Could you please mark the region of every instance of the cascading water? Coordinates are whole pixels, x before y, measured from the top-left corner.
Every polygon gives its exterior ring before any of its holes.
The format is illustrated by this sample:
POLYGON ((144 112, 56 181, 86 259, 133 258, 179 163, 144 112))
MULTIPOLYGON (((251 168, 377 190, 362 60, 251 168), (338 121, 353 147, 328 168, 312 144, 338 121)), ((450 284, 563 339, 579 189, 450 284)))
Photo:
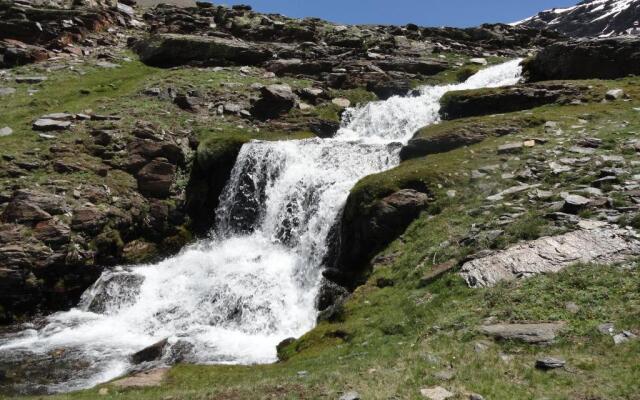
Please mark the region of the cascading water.
POLYGON ((416 97, 397 97, 348 110, 337 138, 273 142, 253 141, 242 148, 217 210, 215 239, 203 241, 158 264, 115 269, 104 273, 96 283, 85 292, 77 308, 48 316, 43 327, 26 326, 19 332, 0 337, 0 362, 18 362, 28 356, 35 357, 57 352, 65 355, 76 368, 45 389, 55 392, 86 388, 126 373, 132 367, 127 356, 167 337, 170 345, 163 357, 164 362, 179 360, 198 363, 268 363, 276 360, 276 344, 288 337, 296 337, 313 328, 316 319, 315 300, 321 279, 322 259, 327 250, 327 236, 353 185, 364 176, 392 168, 398 164, 401 145, 419 128, 438 122, 439 100, 446 91, 515 84, 520 76, 519 59, 498 66, 487 68, 460 85, 424 87, 416 97))

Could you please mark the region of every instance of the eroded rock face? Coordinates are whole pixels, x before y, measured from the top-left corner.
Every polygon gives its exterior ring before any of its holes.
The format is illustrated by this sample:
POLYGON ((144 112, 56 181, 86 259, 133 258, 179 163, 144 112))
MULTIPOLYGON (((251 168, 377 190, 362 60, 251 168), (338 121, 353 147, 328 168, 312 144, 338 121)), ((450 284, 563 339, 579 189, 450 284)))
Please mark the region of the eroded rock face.
POLYGON ((336 267, 327 269, 324 274, 328 279, 341 285, 352 288, 359 282, 363 275, 366 264, 372 256, 403 233, 410 223, 414 221, 427 206, 430 199, 428 194, 411 189, 402 189, 378 201, 365 209, 350 210, 351 206, 347 204, 346 210, 341 222, 339 244, 340 249, 338 253, 336 267))
POLYGON ((601 223, 582 221, 582 229, 562 235, 553 237, 546 237, 529 242, 522 243, 488 256, 470 261, 463 265, 460 273, 470 287, 490 287, 502 281, 508 281, 546 273, 555 273, 575 263, 613 263, 623 261, 628 258, 640 254, 640 241, 636 233, 632 230, 601 223))
POLYGON ((533 58, 524 63, 524 75, 531 81, 575 79, 614 79, 640 74, 640 37, 618 37, 614 38, 579 40, 555 43, 543 49, 533 58))

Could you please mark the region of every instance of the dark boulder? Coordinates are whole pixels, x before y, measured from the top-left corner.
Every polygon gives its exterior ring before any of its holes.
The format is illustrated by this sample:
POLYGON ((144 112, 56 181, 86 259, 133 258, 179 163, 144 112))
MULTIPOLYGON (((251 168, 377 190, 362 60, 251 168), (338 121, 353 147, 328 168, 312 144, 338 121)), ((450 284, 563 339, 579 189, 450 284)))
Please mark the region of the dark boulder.
POLYGON ((420 74, 425 76, 429 76, 437 74, 446 70, 449 68, 449 64, 445 62, 434 60, 399 59, 394 59, 387 61, 380 61, 376 63, 376 66, 385 71, 398 71, 413 74, 420 74))
POLYGON ((367 264, 370 258, 403 233, 406 229, 426 208, 430 199, 428 194, 411 189, 402 189, 383 198, 375 201, 370 206, 356 205, 357 200, 350 196, 343 215, 340 228, 339 250, 335 265, 328 269, 324 274, 326 278, 340 285, 351 289, 358 285, 365 277, 367 270, 367 264))
POLYGON ((149 37, 136 43, 133 48, 140 56, 141 60, 146 64, 163 67, 168 67, 193 64, 213 66, 220 65, 259 65, 273 57, 271 52, 256 44, 247 43, 237 39, 219 38, 221 37, 169 34, 162 34, 149 37))
POLYGON ((640 37, 627 37, 579 40, 555 43, 543 49, 534 57, 524 62, 524 73, 529 81, 580 79, 615 79, 640 74, 640 37))
POLYGON ((367 83, 367 90, 372 92, 376 94, 380 100, 386 100, 391 97, 396 96, 404 96, 408 94, 411 90, 411 82, 406 80, 392 80, 390 81, 371 81, 367 83))
POLYGON ((322 120, 318 119, 310 122, 309 127, 312 132, 321 138, 329 138, 333 137, 337 133, 340 128, 340 123, 336 121, 322 120))
POLYGON ((261 98, 252 105, 251 114, 256 118, 265 120, 279 117, 281 115, 286 113, 294 107, 297 101, 297 97, 293 92, 290 86, 278 84, 279 85, 271 85, 261 88, 261 98))
POLYGON ((150 362, 159 360, 162 356, 164 352, 168 345, 168 339, 164 339, 131 355, 130 359, 133 364, 140 364, 146 362, 150 362))
POLYGON ((213 210, 217 209, 219 202, 219 198, 230 176, 238 155, 242 147, 249 139, 242 137, 228 137, 226 138, 214 138, 201 142, 198 147, 186 191, 186 211, 192 221, 192 228, 195 234, 206 234, 212 228, 215 216, 213 210))
POLYGON ((171 192, 171 187, 174 181, 176 173, 176 166, 168 161, 166 158, 159 157, 144 166, 136 175, 139 190, 143 195, 156 198, 165 198, 169 196, 171 192))

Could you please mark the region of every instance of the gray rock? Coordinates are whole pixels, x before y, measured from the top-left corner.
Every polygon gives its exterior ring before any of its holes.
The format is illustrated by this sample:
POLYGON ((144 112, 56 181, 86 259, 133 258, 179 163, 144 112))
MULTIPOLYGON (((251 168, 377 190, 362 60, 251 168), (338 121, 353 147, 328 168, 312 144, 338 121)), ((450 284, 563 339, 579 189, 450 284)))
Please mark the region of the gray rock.
POLYGON ((20 76, 15 78, 16 83, 25 83, 34 84, 43 82, 47 80, 47 77, 43 76, 20 76))
POLYGON ((634 231, 603 223, 582 221, 579 225, 582 229, 557 236, 540 238, 536 240, 516 245, 483 258, 474 259, 464 264, 461 269, 461 275, 470 287, 483 287, 492 286, 501 281, 508 281, 540 274, 557 272, 573 264, 580 262, 586 263, 593 262, 604 264, 619 262, 640 254, 640 241, 634 231))
POLYGON ((491 196, 487 197, 487 200, 492 201, 502 201, 505 197, 535 188, 542 186, 538 184, 534 185, 529 185, 523 184, 525 185, 520 185, 509 188, 501 192, 491 196))
POLYGON ((0 137, 8 136, 12 134, 13 132, 13 130, 9 127, 7 126, 0 129, 0 137))
POLYGON ((563 368, 566 364, 566 361, 561 359, 548 357, 537 360, 535 365, 537 369, 547 370, 563 368))
POLYGON ((565 309, 571 313, 573 314, 577 314, 580 310, 580 308, 576 303, 572 302, 567 302, 565 305, 565 309))
POLYGON ((517 143, 510 143, 502 145, 498 147, 498 154, 512 154, 521 153, 523 149, 523 144, 524 143, 521 142, 517 143))
POLYGON ((34 130, 47 132, 48 131, 65 130, 71 127, 71 122, 67 121, 61 121, 52 119, 42 118, 35 121, 32 126, 34 130))
POLYGON ((576 214, 580 211, 587 207, 591 202, 591 200, 582 196, 578 195, 570 195, 565 198, 565 202, 563 206, 563 211, 572 214, 576 214))
POLYGON ((16 91, 16 89, 7 87, 8 88, 2 87, 0 87, 0 97, 7 96, 15 93, 16 91))
POLYGON ((434 377, 439 380, 444 381, 448 381, 453 380, 456 374, 455 371, 450 369, 446 369, 446 370, 439 371, 435 373, 434 372, 434 377))
POLYGON ((631 332, 627 331, 623 331, 623 332, 614 336, 613 337, 614 343, 615 345, 619 345, 634 339, 637 339, 637 335, 631 332))
POLYGON ((625 93, 623 89, 614 89, 610 90, 606 93, 605 98, 608 100, 618 100, 625 97, 625 93))
POLYGON ((360 400, 361 398, 360 394, 358 392, 352 391, 350 391, 345 393, 338 399, 341 400, 360 400))
POLYGON ((430 400, 445 400, 451 398, 455 396, 455 394, 441 387, 437 386, 437 387, 421 389, 420 392, 423 397, 430 400))
POLYGON ((558 322, 556 323, 524 324, 504 324, 484 325, 479 328, 479 332, 500 340, 509 340, 518 341, 531 344, 549 344, 553 342, 558 334, 565 326, 564 322, 558 322))
POLYGON ((602 323, 604 324, 600 324, 597 328, 598 332, 599 332, 604 335, 613 335, 615 332, 615 327, 613 323, 602 323))

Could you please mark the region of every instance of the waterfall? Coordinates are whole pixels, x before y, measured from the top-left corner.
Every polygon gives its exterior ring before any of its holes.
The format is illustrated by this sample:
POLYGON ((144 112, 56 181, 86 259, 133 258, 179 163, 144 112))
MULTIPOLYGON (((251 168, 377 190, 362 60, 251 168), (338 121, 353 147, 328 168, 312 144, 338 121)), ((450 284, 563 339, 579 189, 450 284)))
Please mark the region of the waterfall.
POLYGON ((85 388, 115 378, 130 370, 129 355, 167 337, 170 345, 163 357, 166 362, 177 359, 206 364, 221 363, 246 364, 276 361, 276 345, 285 338, 298 337, 313 328, 316 320, 315 300, 321 279, 322 259, 327 251, 327 235, 346 201, 349 191, 360 178, 398 166, 400 148, 419 128, 439 122, 439 100, 446 91, 515 84, 520 76, 519 60, 485 69, 459 85, 422 87, 416 97, 397 97, 348 110, 336 138, 270 142, 253 140, 242 148, 217 210, 215 239, 202 241, 157 264, 117 268, 104 272, 97 282, 85 292, 77 308, 47 316, 44 326, 38 329, 34 327, 0 337, 0 361, 18 360, 26 354, 42 355, 61 348, 71 360, 79 361, 83 367, 47 388, 54 392, 85 388))

